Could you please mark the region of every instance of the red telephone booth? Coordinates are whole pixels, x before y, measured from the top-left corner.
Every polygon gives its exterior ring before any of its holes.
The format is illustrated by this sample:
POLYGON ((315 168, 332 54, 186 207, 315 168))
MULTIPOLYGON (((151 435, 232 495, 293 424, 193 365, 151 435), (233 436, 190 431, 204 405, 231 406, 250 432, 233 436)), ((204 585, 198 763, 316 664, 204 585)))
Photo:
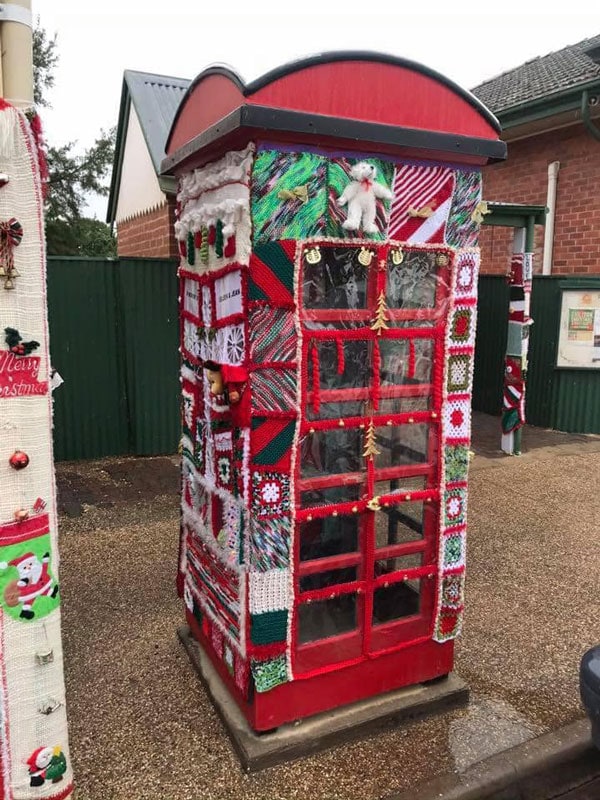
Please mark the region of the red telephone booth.
POLYGON ((481 166, 506 157, 497 121, 475 98, 440 75, 411 62, 378 54, 332 53, 287 65, 246 86, 230 69, 210 67, 193 82, 175 117, 163 170, 179 178, 176 232, 180 244, 183 460, 182 527, 178 582, 191 632, 205 650, 254 729, 263 730, 331 708, 450 673, 463 610, 470 405, 475 330, 479 227, 485 208, 481 201, 481 166))

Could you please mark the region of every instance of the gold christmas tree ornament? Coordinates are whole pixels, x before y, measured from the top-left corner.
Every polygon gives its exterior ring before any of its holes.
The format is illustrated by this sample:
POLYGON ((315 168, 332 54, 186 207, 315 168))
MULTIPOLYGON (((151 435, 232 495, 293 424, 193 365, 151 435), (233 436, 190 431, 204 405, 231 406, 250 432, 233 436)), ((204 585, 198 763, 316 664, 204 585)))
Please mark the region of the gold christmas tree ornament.
POLYGON ((368 427, 365 438, 365 448, 363 452, 363 457, 368 459, 380 454, 380 452, 377 448, 375 442, 375 432, 374 427, 373 420, 371 420, 368 427))
POLYGON ((371 326, 371 330, 376 331, 377 335, 381 335, 381 331, 388 329, 387 318, 387 308, 384 291, 382 290, 379 295, 377 302, 377 306, 375 320, 371 326))

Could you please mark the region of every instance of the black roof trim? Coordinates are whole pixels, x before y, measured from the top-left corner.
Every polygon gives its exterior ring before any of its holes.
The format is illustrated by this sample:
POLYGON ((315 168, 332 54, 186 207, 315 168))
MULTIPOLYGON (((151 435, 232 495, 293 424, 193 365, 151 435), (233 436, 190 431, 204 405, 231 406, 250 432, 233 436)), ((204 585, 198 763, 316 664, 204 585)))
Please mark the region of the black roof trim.
POLYGON ((175 115, 166 145, 168 149, 172 134, 181 112, 190 94, 200 82, 211 75, 220 75, 231 80, 244 96, 248 97, 273 82, 285 76, 309 67, 323 64, 347 61, 362 61, 376 63, 383 63, 408 69, 426 76, 446 86, 470 105, 500 134, 502 128, 496 116, 477 97, 442 74, 418 62, 389 54, 375 51, 353 50, 328 51, 286 63, 268 72, 246 85, 236 71, 224 64, 211 65, 197 75, 188 88, 175 115))
POLYGON ((113 162, 107 207, 106 218, 107 224, 112 225, 115 221, 118 196, 117 189, 121 177, 124 151, 125 137, 125 133, 128 123, 131 104, 131 99, 126 79, 124 77, 122 83, 122 88, 117 126, 117 132, 115 144, 115 154, 113 162))
POLYGON ((348 140, 350 146, 356 146, 357 141, 367 144, 376 143, 421 150, 438 151, 485 158, 489 163, 506 159, 507 146, 503 141, 409 128, 403 128, 392 125, 362 121, 254 105, 245 105, 238 108, 164 159, 161 166, 161 175, 170 174, 182 163, 199 151, 243 129, 248 132, 249 136, 280 132, 317 136, 348 140))

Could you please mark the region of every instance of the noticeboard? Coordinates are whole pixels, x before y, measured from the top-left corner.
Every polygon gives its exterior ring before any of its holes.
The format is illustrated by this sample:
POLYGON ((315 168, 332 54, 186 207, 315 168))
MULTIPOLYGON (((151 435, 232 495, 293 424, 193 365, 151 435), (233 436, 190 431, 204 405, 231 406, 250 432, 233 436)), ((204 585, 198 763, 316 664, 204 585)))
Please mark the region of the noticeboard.
POLYGON ((596 289, 566 289, 562 291, 559 336, 556 367, 584 369, 600 369, 600 287, 596 289))

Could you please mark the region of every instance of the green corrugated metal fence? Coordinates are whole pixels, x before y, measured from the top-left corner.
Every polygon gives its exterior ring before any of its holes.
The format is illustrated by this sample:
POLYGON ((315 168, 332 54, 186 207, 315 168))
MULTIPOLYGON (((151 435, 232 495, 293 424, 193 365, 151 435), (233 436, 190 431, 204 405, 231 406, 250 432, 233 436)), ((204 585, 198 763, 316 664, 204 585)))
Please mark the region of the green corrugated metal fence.
POLYGON ((118 260, 63 258, 48 258, 48 296, 51 362, 65 381, 54 393, 54 446, 56 460, 76 460, 123 454, 146 455, 175 452, 180 435, 179 416, 177 293, 176 265, 173 261, 150 259, 122 259, 118 260))
MULTIPOLYGON (((177 282, 175 261, 153 259, 124 259, 116 260, 61 258, 48 259, 48 292, 51 360, 65 382, 54 394, 54 443, 56 460, 88 459, 121 454, 149 455, 176 452, 180 434, 178 366, 177 282)), ((555 360, 560 310, 560 283, 565 276, 534 277, 532 296, 532 319, 527 398, 527 417, 530 424, 572 432, 600 433, 600 371, 555 369, 555 360)), ((479 283, 478 332, 476 345, 473 408, 492 414, 500 414, 502 399, 503 363, 507 335, 508 285, 500 276, 482 276, 479 283)), ((569 287, 577 288, 578 279, 569 277, 569 287)), ((583 286, 590 278, 580 280, 583 286)))
MULTIPOLYGON (((600 434, 600 370, 557 369, 555 365, 560 316, 561 282, 568 281, 569 288, 588 287, 590 279, 567 276, 537 276, 533 279, 531 313, 534 323, 530 331, 529 367, 526 399, 526 416, 529 423, 537 426, 571 432, 600 434)), ((508 288, 504 279, 496 276, 482 276, 479 283, 478 328, 476 348, 473 399, 473 408, 493 415, 501 412, 502 396, 503 361, 506 344, 508 301, 508 288)))

